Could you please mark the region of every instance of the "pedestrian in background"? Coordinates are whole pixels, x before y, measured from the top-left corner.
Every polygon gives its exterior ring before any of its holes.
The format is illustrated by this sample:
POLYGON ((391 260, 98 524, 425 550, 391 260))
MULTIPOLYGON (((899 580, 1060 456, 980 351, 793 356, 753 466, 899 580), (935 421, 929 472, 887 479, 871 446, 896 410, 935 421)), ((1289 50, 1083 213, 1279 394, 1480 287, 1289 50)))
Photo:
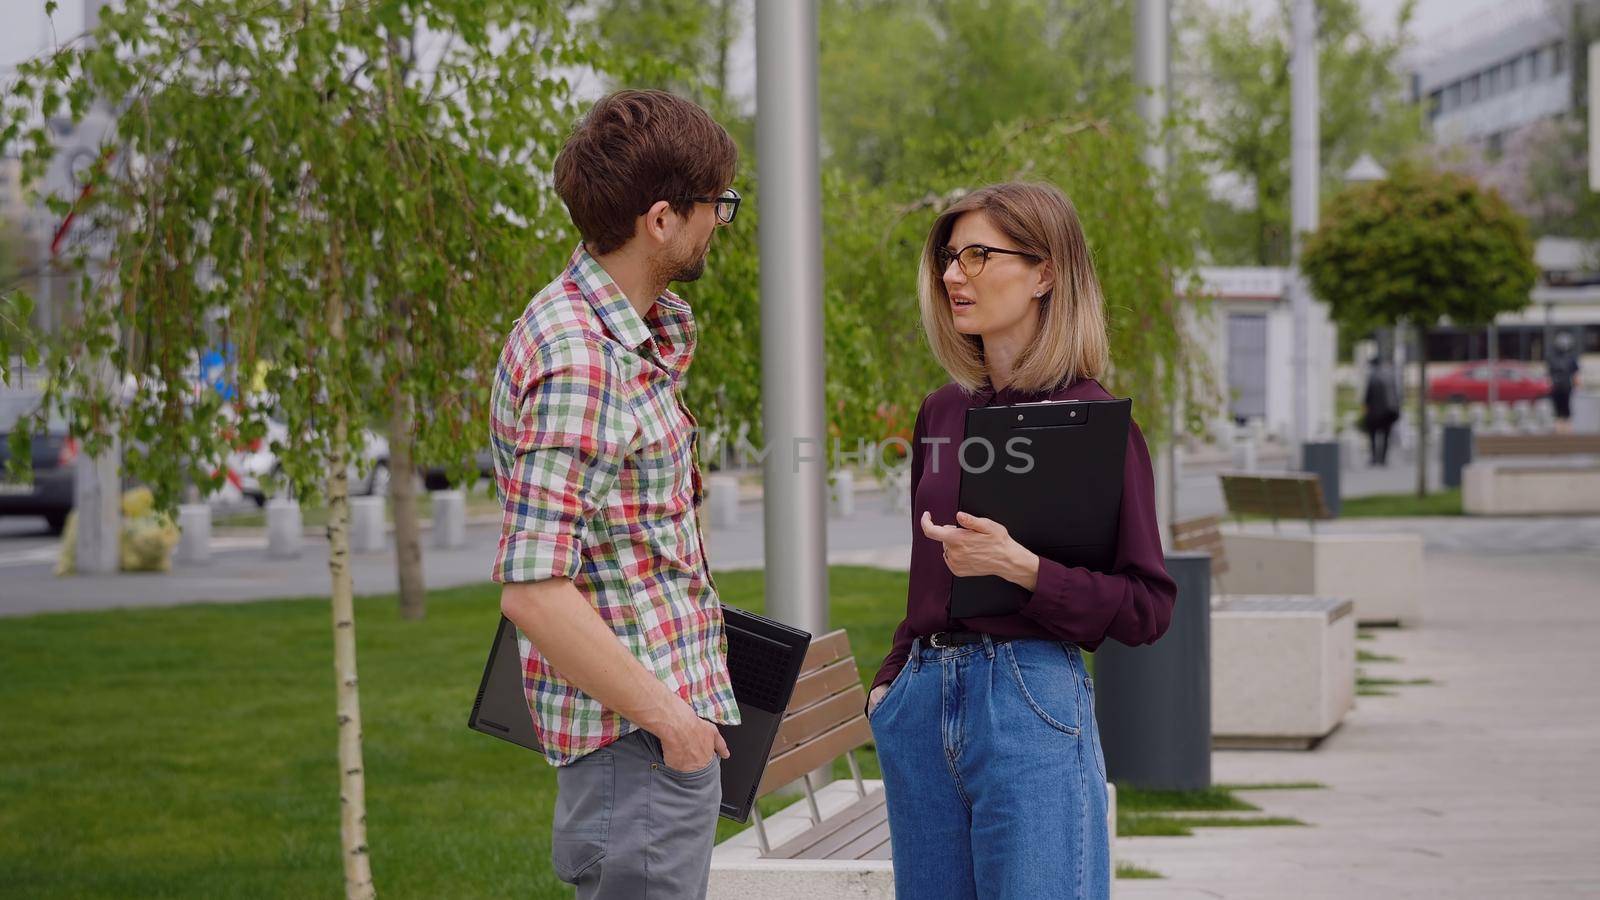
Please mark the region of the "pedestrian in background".
POLYGON ((1393 369, 1380 354, 1374 354, 1370 360, 1370 369, 1363 396, 1362 428, 1369 435, 1369 466, 1385 466, 1391 431, 1400 414, 1400 401, 1397 383, 1393 369))
POLYGON ((1564 331, 1557 334, 1554 339, 1554 348, 1547 361, 1557 431, 1564 432, 1570 429, 1571 406, 1570 401, 1579 368, 1579 362, 1571 334, 1564 331))

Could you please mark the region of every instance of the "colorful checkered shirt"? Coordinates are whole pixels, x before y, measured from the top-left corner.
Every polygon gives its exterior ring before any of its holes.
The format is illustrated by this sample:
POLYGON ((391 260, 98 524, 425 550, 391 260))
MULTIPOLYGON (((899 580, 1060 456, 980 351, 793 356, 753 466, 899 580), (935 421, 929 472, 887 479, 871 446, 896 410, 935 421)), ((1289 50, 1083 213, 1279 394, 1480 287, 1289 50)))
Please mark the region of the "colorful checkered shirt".
MULTIPOLYGON (((722 610, 704 555, 697 510, 703 497, 698 461, 697 423, 679 398, 678 387, 695 351, 696 335, 691 308, 668 290, 642 319, 603 267, 580 245, 563 274, 532 299, 510 333, 498 365, 492 392, 492 450, 505 522, 491 578, 501 584, 568 577, 639 662, 709 721, 736 725, 740 720, 728 672, 722 610)), ((561 677, 519 630, 526 695, 547 759, 556 766, 566 765, 638 728, 561 677)))

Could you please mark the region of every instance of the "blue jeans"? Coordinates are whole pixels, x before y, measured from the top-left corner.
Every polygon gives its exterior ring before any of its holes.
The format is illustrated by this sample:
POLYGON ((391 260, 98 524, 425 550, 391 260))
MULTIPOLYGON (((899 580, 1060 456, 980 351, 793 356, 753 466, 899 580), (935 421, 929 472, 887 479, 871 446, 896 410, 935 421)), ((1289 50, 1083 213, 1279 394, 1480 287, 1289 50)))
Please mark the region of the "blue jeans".
POLYGON ((947 648, 927 647, 917 638, 904 667, 870 716, 885 785, 897 897, 925 900, 932 898, 1108 898, 1110 871, 1104 760, 1093 710, 1093 687, 1078 647, 1070 642, 1030 639, 993 642, 986 635, 983 642, 947 648))

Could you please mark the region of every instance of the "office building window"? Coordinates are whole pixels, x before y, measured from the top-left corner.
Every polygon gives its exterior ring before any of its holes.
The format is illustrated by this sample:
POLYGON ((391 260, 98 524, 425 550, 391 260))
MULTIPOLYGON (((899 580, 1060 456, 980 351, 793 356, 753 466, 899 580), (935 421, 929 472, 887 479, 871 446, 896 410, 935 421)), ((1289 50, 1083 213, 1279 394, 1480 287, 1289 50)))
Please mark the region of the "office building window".
POLYGON ((1513 89, 1518 85, 1519 77, 1520 59, 1516 59, 1503 64, 1503 81, 1506 89, 1513 89))
POLYGON ((1435 90, 1428 95, 1428 115, 1430 119, 1437 118, 1441 111, 1443 93, 1442 90, 1435 90))
POLYGON ((1550 46, 1552 74, 1559 75, 1563 73, 1565 69, 1565 46, 1559 42, 1550 46))
POLYGON ((1500 86, 1499 79, 1499 68, 1496 66, 1489 69, 1483 74, 1483 92, 1485 98, 1493 96, 1499 93, 1500 86))
POLYGON ((1478 75, 1473 75, 1465 79, 1463 83, 1462 101, 1463 105, 1469 105, 1476 102, 1479 98, 1479 91, 1480 79, 1478 75))
POLYGON ((1443 92, 1443 109, 1446 113, 1452 111, 1459 107, 1460 101, 1461 88, 1459 82, 1453 82, 1446 87, 1443 92))

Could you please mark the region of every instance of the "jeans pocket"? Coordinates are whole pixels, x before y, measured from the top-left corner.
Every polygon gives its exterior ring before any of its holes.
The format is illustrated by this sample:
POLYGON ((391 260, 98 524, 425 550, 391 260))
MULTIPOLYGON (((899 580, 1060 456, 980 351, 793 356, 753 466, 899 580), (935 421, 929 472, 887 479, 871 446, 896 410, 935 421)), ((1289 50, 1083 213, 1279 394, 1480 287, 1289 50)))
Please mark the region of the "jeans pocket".
POLYGON ((551 859, 558 879, 574 885, 584 873, 604 858, 609 835, 609 825, 614 799, 614 758, 609 748, 603 748, 557 770, 557 792, 551 842, 551 859))
POLYGON ((870 712, 866 713, 870 723, 878 718, 880 711, 890 698, 901 692, 900 688, 901 682, 907 679, 910 666, 908 661, 891 681, 876 705, 871 707, 870 712))
POLYGON ((715 768, 720 757, 714 750, 712 758, 704 767, 691 771, 683 771, 670 767, 665 761, 663 749, 658 737, 652 733, 641 730, 645 742, 661 771, 681 780, 698 780, 707 775, 715 768))
POLYGON ((1002 645, 1006 665, 1023 701, 1039 719, 1051 727, 1068 735, 1079 735, 1082 726, 1078 689, 1078 677, 1070 655, 1057 642, 1037 640, 1011 640, 1002 645))

